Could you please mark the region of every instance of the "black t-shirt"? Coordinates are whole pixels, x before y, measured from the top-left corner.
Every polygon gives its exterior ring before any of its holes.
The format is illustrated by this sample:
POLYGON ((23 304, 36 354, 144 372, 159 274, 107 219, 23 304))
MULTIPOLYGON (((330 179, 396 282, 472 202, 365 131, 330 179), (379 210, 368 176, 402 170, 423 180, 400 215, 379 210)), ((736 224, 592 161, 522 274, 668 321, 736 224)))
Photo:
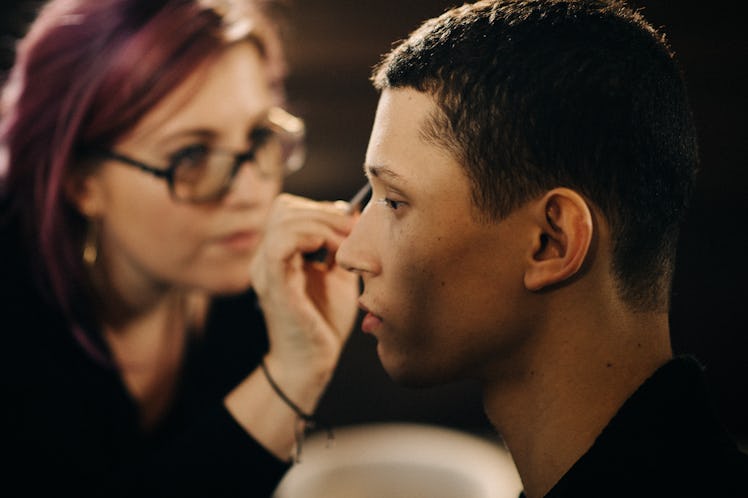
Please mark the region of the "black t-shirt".
POLYGON ((748 498, 748 455, 742 453, 717 419, 707 390, 702 368, 697 361, 689 357, 677 357, 656 371, 626 402, 589 449, 553 487, 545 498, 627 497, 720 498, 748 498))

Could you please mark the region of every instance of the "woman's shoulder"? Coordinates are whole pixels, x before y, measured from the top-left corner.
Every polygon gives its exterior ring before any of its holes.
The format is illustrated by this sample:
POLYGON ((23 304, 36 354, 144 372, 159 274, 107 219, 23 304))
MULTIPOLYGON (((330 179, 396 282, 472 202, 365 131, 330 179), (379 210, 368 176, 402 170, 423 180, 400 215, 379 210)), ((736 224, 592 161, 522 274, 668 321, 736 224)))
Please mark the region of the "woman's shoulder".
POLYGON ((2 339, 3 363, 3 368, 22 369, 30 360, 61 355, 70 336, 66 323, 56 309, 52 307, 42 293, 42 287, 36 281, 31 268, 32 264, 17 224, 6 217, 0 220, 0 314, 3 318, 2 339))
MULTIPOLYGON (((29 262, 23 248, 24 244, 17 223, 10 219, 0 217, 0 306, 15 298, 28 297, 33 288, 29 271, 29 262)), ((7 309, 12 311, 12 306, 7 309)))

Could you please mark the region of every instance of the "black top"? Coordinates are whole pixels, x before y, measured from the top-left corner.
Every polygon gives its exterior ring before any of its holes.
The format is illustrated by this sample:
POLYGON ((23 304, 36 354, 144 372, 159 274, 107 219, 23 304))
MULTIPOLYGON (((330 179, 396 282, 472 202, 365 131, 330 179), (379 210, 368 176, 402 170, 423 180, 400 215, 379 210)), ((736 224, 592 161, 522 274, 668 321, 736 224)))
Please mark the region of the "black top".
POLYGON ((624 497, 691 497, 748 498, 748 456, 740 451, 719 422, 712 407, 701 366, 691 357, 678 357, 663 366, 630 397, 596 440, 588 452, 584 454, 548 493, 545 498, 624 497))
POLYGON ((288 468, 241 429, 222 404, 223 397, 257 366, 268 345, 262 315, 252 293, 218 300, 212 308, 204 334, 189 343, 177 398, 167 417, 154 429, 146 432, 139 427, 137 407, 114 368, 96 361, 83 350, 58 312, 43 302, 27 273, 27 262, 17 249, 18 240, 5 230, 0 231, 0 390, 0 453, 0 495, 14 489, 24 496, 41 495, 40 490, 51 490, 55 496, 209 496, 269 497, 288 468))

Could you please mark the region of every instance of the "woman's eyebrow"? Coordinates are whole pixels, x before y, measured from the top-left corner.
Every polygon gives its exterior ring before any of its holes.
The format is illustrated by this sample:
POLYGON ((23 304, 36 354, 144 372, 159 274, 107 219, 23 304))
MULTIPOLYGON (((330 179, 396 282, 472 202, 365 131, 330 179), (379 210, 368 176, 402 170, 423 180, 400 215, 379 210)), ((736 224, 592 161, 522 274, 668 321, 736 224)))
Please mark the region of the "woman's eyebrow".
MULTIPOLYGON (((156 146, 163 147, 180 140, 189 139, 198 139, 206 141, 215 140, 221 135, 222 131, 218 129, 208 126, 197 126, 191 127, 187 127, 168 133, 156 142, 156 146)), ((258 128, 265 126, 269 122, 268 112, 259 113, 248 120, 247 125, 248 133, 258 128)))
POLYGON ((186 139, 197 139, 209 141, 215 139, 218 135, 216 131, 208 128, 195 128, 193 129, 184 129, 167 135, 157 141, 155 145, 160 148, 166 147, 175 142, 186 139))

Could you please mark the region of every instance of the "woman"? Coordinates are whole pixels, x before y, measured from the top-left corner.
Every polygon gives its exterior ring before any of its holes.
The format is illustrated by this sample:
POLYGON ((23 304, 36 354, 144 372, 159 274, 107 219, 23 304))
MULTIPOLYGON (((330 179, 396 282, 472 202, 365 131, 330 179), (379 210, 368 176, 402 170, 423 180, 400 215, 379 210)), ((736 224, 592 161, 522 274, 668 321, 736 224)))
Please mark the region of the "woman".
POLYGON ((283 176, 300 165, 302 122, 281 109, 282 60, 273 26, 254 4, 201 0, 53 0, 44 7, 21 43, 2 100, 0 183, 2 195, 2 347, 3 447, 12 464, 2 466, 10 481, 23 484, 25 492, 52 484, 56 492, 103 496, 269 496, 287 468, 299 435, 328 383, 355 317, 356 278, 338 268, 307 264, 302 254, 326 247, 333 252, 354 223, 341 206, 280 194, 283 176))

